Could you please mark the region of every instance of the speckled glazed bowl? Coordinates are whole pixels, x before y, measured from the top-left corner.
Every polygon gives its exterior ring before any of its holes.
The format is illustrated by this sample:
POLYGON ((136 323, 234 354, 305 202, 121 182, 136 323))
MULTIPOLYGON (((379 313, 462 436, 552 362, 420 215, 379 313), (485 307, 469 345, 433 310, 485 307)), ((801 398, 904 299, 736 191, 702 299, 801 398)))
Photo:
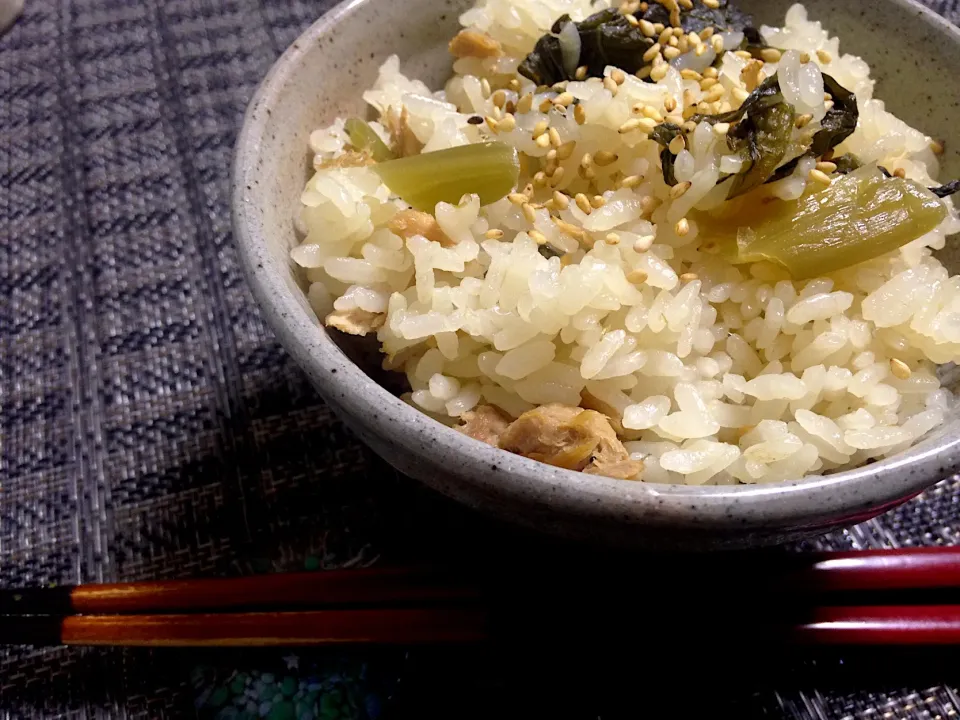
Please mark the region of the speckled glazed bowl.
MULTIPOLYGON (((339 116, 365 113, 360 93, 374 82, 379 65, 391 53, 399 54, 404 72, 439 88, 451 70, 445 44, 458 30, 457 18, 471 0, 346 0, 308 29, 275 64, 251 102, 236 149, 233 198, 233 232, 253 291, 277 336, 330 405, 361 438, 399 470, 464 503, 543 531, 624 546, 679 549, 710 549, 770 544, 815 534, 870 518, 909 498, 960 468, 960 418, 956 418, 908 452, 852 471, 772 485, 708 487, 670 486, 612 480, 555 468, 479 443, 420 414, 375 382, 378 364, 337 333, 327 333, 306 302, 303 283, 287 254, 296 243, 293 219, 309 167, 308 134, 339 116)), ((960 32, 910 0, 807 0, 809 13, 841 38, 841 49, 865 57, 879 81, 876 93, 892 111, 931 136, 948 139, 944 178, 960 174, 955 128, 960 115, 960 32)), ((790 0, 741 0, 741 5, 767 24, 781 24, 790 0)), ((959 257, 946 258, 955 269, 959 257)))

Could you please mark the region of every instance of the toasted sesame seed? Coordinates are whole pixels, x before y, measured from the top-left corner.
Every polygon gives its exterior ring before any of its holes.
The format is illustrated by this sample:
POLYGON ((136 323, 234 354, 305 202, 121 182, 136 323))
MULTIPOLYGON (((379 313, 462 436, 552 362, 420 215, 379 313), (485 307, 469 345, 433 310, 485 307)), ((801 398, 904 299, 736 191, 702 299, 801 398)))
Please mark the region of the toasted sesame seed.
POLYGON ((723 35, 715 35, 710 36, 709 40, 711 47, 714 51, 718 55, 723 52, 724 48, 724 44, 723 35))
POLYGON ((592 208, 590 204, 589 200, 585 194, 581 193, 577 193, 574 198, 576 204, 579 209, 583 212, 588 215, 592 212, 592 208))
POLYGON ((610 76, 613 81, 619 85, 623 84, 626 79, 625 73, 618 68, 616 68, 611 72, 610 76))
POLYGON ((528 236, 535 241, 535 243, 539 246, 545 245, 547 242, 547 237, 541 232, 535 229, 533 229, 528 231, 528 236))
POLYGON ((945 151, 945 147, 943 141, 931 140, 930 144, 930 148, 933 153, 938 156, 942 155, 945 151))
POLYGON ((499 123, 492 117, 489 116, 485 117, 485 121, 488 126, 490 130, 496 134, 498 131, 499 123))
POLYGON ((672 154, 677 155, 684 150, 686 144, 685 137, 681 134, 679 134, 671 140, 668 146, 668 149, 672 154))
POLYGON ((501 239, 504 235, 503 231, 499 229, 490 229, 484 234, 486 238, 491 239, 501 239))
POLYGON ((563 167, 557 167, 551 175, 550 184, 553 188, 560 184, 563 178, 565 171, 563 167))
POLYGON ((733 54, 738 57, 742 59, 749 60, 754 59, 750 52, 743 50, 736 50, 733 54))
POLYGON ((807 113, 798 116, 795 120, 795 126, 799 129, 804 127, 811 122, 813 118, 812 114, 807 113))
POLYGON ((581 81, 587 78, 588 66, 580 66, 576 68, 574 75, 576 80, 581 81))
POLYGON ((506 101, 506 93, 502 90, 497 90, 491 95, 491 100, 496 107, 501 108, 505 105, 506 101))
POLYGON ((684 68, 680 73, 682 78, 688 80, 693 80, 698 82, 702 80, 702 75, 698 72, 692 69, 688 68, 684 68))
POLYGON ((547 133, 549 142, 553 148, 558 148, 562 143, 562 141, 558 131, 555 127, 550 127, 547 133))
POLYGON ((602 207, 606 204, 606 200, 600 195, 594 195, 590 200, 591 208, 598 209, 602 207))
POLYGON ((593 156, 589 153, 585 153, 581 158, 580 162, 580 166, 585 168, 590 167, 593 163, 593 156))
POLYGON ((511 78, 508 83, 508 87, 515 92, 519 91, 521 86, 520 81, 516 78, 511 78))
POLYGON ((643 55, 642 58, 644 62, 650 62, 660 53, 662 45, 658 42, 652 45, 643 55))
POLYGON ((627 21, 631 26, 636 27, 640 24, 636 17, 632 14, 626 14, 625 16, 627 21))
POLYGON ((535 139, 546 133, 549 126, 548 120, 541 120, 535 124, 532 133, 532 137, 535 139))
POLYGON ((568 159, 572 154, 576 146, 576 141, 570 140, 560 145, 559 147, 555 149, 556 157, 562 161, 568 159))
POLYGON ((585 123, 586 119, 586 113, 582 105, 578 104, 574 107, 574 118, 577 124, 581 125, 585 123))
POLYGON ((531 111, 533 102, 533 94, 527 93, 521 97, 517 103, 517 113, 521 114, 525 114, 531 111))
POLYGON ((515 117, 511 114, 506 114, 498 123, 499 127, 499 131, 504 132, 509 132, 515 129, 516 125, 515 117))
POLYGON ((650 118, 643 118, 638 120, 638 129, 647 134, 651 133, 656 127, 658 123, 654 120, 650 118))
POLYGON ((635 118, 629 120, 625 122, 619 127, 618 132, 622 134, 628 133, 640 128, 640 119, 635 118))
POLYGON ((644 36, 648 37, 652 37, 657 34, 653 24, 646 20, 640 20, 639 25, 640 29, 644 36))
POLYGON ((721 137, 726 136, 730 129, 730 124, 721 122, 717 123, 713 126, 713 131, 717 136, 721 137))
POLYGON ((827 161, 821 161, 816 164, 816 169, 827 174, 835 172, 837 170, 837 166, 835 163, 827 161))
POLYGON ((901 179, 906 177, 906 173, 904 168, 898 168, 893 171, 893 175, 896 177, 901 178, 901 179))
POLYGON ((611 92, 612 95, 616 96, 619 90, 619 86, 609 77, 605 77, 602 82, 604 88, 611 92))
POLYGON ((521 206, 529 202, 529 197, 523 193, 517 192, 508 194, 507 198, 513 205, 521 206))
POLYGON ((523 213, 525 218, 528 222, 532 224, 536 221, 536 211, 534 207, 529 203, 524 203, 521 207, 523 213))
POLYGON ((718 84, 718 80, 714 78, 704 78, 700 80, 700 88, 705 91, 709 89, 718 84))
POLYGON ((653 120, 658 123, 663 122, 664 119, 662 115, 657 109, 650 105, 645 105, 642 109, 642 113, 645 117, 653 120))
POLYGON ((708 78, 717 79, 719 78, 719 74, 716 68, 711 66, 705 69, 702 74, 704 78, 708 78))
POLYGON ((639 284, 643 283, 647 280, 649 276, 645 271, 641 270, 632 270, 627 274, 626 278, 630 283, 635 284, 639 284))
POLYGON ((678 0, 678 4, 685 9, 689 10, 693 9, 693 5, 692 0, 678 0))
POLYGON ((545 171, 539 171, 533 175, 533 182, 536 187, 544 187, 547 183, 547 177, 545 171))
POLYGON ((690 229, 689 221, 685 218, 681 218, 676 224, 674 228, 675 234, 679 237, 684 237, 689 233, 690 229))
POLYGON ((806 64, 810 62, 811 58, 810 54, 806 52, 802 52, 799 57, 801 64, 806 64))
POLYGON ((832 62, 832 55, 827 51, 821 49, 816 51, 816 54, 821 63, 828 64, 832 62))
POLYGON ((781 58, 781 52, 775 48, 765 48, 759 52, 760 56, 765 62, 772 63, 778 63, 781 58))
POLYGON ((553 103, 558 106, 567 107, 573 102, 574 98, 573 94, 568 91, 566 91, 554 97, 553 103))
POLYGON ((618 155, 612 152, 605 150, 599 150, 594 156, 593 160, 596 165, 601 167, 605 167, 612 164, 617 161, 618 155))
POLYGON ((620 180, 619 185, 622 188, 633 188, 637 186, 642 182, 642 178, 638 175, 630 175, 625 177, 620 180))
POLYGON ((719 0, 703 0, 703 4, 707 7, 711 9, 717 9, 721 6, 719 0))
POLYGON ((688 191, 692 184, 691 182, 685 181, 672 186, 669 192, 671 199, 677 199, 683 196, 688 191))
POLYGON ((890 372, 897 378, 903 380, 909 379, 912 375, 912 371, 908 364, 897 358, 892 358, 890 361, 890 372))
POLYGON ((693 281, 699 279, 699 274, 692 272, 687 272, 680 275, 679 276, 680 281, 685 283, 693 281))
POLYGON ((654 29, 654 33, 658 35, 665 29, 665 26, 661 23, 658 22, 653 24, 654 29))
POLYGON ((680 49, 676 47, 666 47, 662 52, 663 56, 668 60, 672 60, 678 57, 682 54, 680 49))
POLYGON ((669 113, 673 112, 677 106, 677 102, 673 96, 667 96, 664 102, 664 106, 665 110, 669 113))
POLYGON ((538 107, 539 112, 544 113, 548 113, 552 109, 553 105, 552 101, 549 98, 542 100, 538 107))
POLYGON ((829 176, 822 171, 817 169, 812 169, 808 175, 808 180, 824 185, 829 186, 832 182, 829 176))
POLYGON ((635 72, 635 77, 644 80, 650 77, 653 68, 649 65, 645 65, 635 72))
POLYGON ((696 129, 697 125, 691 121, 686 121, 681 127, 682 130, 687 133, 693 133, 696 129))
POLYGON ((611 232, 606 235, 604 239, 607 244, 612 245, 618 245, 621 240, 620 236, 616 232, 611 232))
POLYGON ((550 88, 553 92, 560 93, 566 90, 567 84, 567 80, 563 80, 553 84, 550 88))
POLYGON ((664 63, 652 68, 650 72, 650 79, 656 82, 662 81, 666 76, 671 65, 664 63))
POLYGON ((662 47, 667 45, 669 41, 673 34, 673 28, 671 27, 663 30, 660 34, 657 39, 657 43, 662 47))
POLYGON ((552 195, 552 199, 559 210, 563 210, 567 208, 569 204, 569 197, 563 193, 555 190, 552 195))
POLYGON ((588 181, 595 180, 596 174, 593 167, 586 167, 582 166, 578 166, 578 175, 582 178, 588 181))
POLYGON ((638 237, 633 246, 633 248, 637 253, 647 251, 652 245, 655 239, 655 235, 643 235, 638 237))
POLYGON ((539 147, 544 149, 550 146, 550 139, 547 134, 543 134, 538 136, 535 140, 535 144, 539 147))

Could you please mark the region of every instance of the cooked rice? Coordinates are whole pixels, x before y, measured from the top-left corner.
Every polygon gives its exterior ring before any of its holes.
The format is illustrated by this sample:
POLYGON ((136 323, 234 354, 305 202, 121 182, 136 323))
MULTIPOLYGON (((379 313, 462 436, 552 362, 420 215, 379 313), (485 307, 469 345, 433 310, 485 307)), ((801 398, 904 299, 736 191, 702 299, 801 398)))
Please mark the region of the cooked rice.
MULTIPOLYGON (((396 57, 388 58, 366 100, 384 121, 371 126, 388 142, 401 110, 423 153, 494 138, 514 145, 525 157, 517 194, 481 208, 476 195, 435 207, 439 230, 454 242, 445 247, 418 234, 403 239, 385 226, 404 207, 368 166, 352 166, 342 119, 310 136, 317 172, 303 191, 301 221, 307 237, 291 254, 310 280, 309 299, 321 319, 335 310, 345 317, 386 319, 377 332, 388 367, 405 373, 412 389, 405 399, 449 426, 479 404, 492 404, 513 417, 548 402, 579 406, 587 393, 602 404, 633 458, 644 460, 643 481, 690 484, 771 482, 850 467, 903 450, 942 422, 953 397, 937 380, 936 365, 960 359, 960 283, 932 255, 960 225, 953 210, 938 229, 883 257, 814 280, 796 281, 770 262, 735 266, 701 249, 692 210, 714 207, 724 196, 714 189, 720 172, 737 172, 739 158, 724 154, 723 128, 701 123, 675 162, 679 190, 665 185, 656 161, 661 148, 645 134, 663 118, 682 124, 684 107, 704 102, 711 113, 737 107, 756 82, 756 68, 732 52, 724 53, 717 77, 698 81, 695 70, 659 65, 652 84, 608 66, 604 77, 569 82, 561 91, 536 92, 532 82, 516 74, 517 65, 564 12, 579 21, 600 7, 585 0, 481 0, 460 22, 500 42, 504 56, 458 58, 446 89, 436 92, 402 74, 396 57), (547 258, 538 252, 538 240, 569 250, 567 256, 547 258), (594 180, 600 197, 587 194, 585 176, 594 180)), ((783 92, 811 133, 825 113, 819 65, 858 97, 859 127, 835 152, 848 152, 934 186, 938 163, 929 138, 886 111, 863 59, 840 53, 839 42, 795 4, 780 28, 761 28, 769 44, 790 51, 761 68, 767 77, 778 71, 783 92)), ((808 183, 831 180, 812 158, 772 187, 779 198, 798 198, 808 183)))

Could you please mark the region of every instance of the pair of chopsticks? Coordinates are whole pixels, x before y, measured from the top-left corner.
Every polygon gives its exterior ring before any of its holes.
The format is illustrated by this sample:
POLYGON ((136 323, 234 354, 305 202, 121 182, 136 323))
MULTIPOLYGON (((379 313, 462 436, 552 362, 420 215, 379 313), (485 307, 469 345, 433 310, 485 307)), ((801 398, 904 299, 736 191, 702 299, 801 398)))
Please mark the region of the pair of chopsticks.
MULTIPOLYGON (((206 579, 0 590, 0 643, 137 646, 290 646, 369 643, 395 645, 478 642, 509 634, 571 632, 581 617, 602 615, 606 625, 582 629, 587 634, 619 633, 624 624, 642 624, 645 614, 629 585, 638 578, 655 588, 675 587, 658 572, 670 568, 653 564, 619 569, 625 584, 605 586, 608 568, 595 573, 537 573, 534 567, 506 577, 482 572, 471 578, 424 568, 376 568, 221 579, 206 579)), ((694 578, 700 594, 738 588, 748 604, 734 604, 730 632, 800 645, 960 645, 960 548, 919 549, 776 556, 774 562, 730 556, 721 559, 673 560, 672 577, 694 578)))

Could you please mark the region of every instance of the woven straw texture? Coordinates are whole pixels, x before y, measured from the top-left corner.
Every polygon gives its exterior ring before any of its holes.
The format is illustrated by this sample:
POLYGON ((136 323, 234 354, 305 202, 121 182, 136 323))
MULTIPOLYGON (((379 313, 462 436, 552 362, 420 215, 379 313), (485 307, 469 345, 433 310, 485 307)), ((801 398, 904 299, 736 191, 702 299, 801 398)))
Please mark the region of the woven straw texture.
MULTIPOLYGON (((247 101, 272 62, 301 31, 334 3, 324 0, 26 0, 25 14, 0 43, 0 581, 5 585, 93 582, 255 572, 420 559, 441 531, 503 533, 413 485, 373 456, 330 413, 263 323, 242 278, 230 235, 228 177, 233 144, 247 101)), ((136 651, 13 648, 0 651, 0 717, 177 717, 203 714, 194 666, 263 665, 261 656, 136 651)), ((949 718, 960 712, 956 688, 932 676, 909 687, 825 690, 740 687, 733 692, 674 699, 674 717, 867 718, 949 718)), ((807 548, 854 548, 957 543, 960 480, 947 479, 913 502, 881 518, 803 546, 807 548)), ((396 681, 421 688, 398 714, 432 715, 431 673, 457 674, 444 666, 469 668, 475 679, 457 687, 486 697, 514 695, 523 681, 453 654, 441 662, 399 652, 370 659, 396 681)), ((475 705, 447 689, 445 716, 470 717, 475 705)), ((960 17, 958 0, 929 0, 929 5, 957 23, 960 17)), ((644 717, 644 688, 634 688, 635 717, 644 717)))

